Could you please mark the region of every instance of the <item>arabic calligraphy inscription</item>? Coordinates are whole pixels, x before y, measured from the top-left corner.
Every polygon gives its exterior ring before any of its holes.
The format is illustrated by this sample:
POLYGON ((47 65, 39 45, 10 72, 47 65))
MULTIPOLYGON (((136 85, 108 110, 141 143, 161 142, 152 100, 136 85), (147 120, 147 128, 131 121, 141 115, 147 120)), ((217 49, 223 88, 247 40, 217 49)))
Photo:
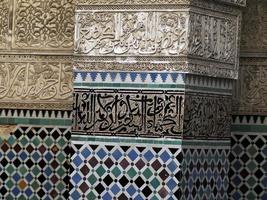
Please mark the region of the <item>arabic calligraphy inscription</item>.
POLYGON ((165 136, 179 136, 182 127, 183 103, 183 96, 179 93, 172 92, 166 93, 158 91, 154 91, 151 93, 137 90, 133 91, 101 90, 90 90, 86 91, 77 91, 74 93, 73 122, 73 132, 79 132, 93 134, 136 135, 165 136))
POLYGON ((186 53, 187 45, 187 32, 188 16, 182 12, 129 12, 90 12, 78 14, 78 34, 76 38, 76 53, 92 55, 121 55, 125 56, 160 55, 178 55, 186 53))
POLYGON ((54 63, 39 63, 0 63, 0 100, 17 100, 34 101, 38 100, 42 101, 61 100, 70 100, 71 96, 72 88, 72 69, 70 64, 54 63))

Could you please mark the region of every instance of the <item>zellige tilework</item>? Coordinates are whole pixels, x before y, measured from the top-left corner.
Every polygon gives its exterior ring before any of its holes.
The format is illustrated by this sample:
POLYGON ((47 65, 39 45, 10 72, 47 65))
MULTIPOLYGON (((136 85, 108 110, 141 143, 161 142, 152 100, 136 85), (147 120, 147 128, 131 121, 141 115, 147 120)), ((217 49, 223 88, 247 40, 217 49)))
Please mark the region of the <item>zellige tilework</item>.
POLYGON ((41 199, 48 200, 54 199, 57 200, 63 200, 68 198, 69 192, 68 186, 69 180, 68 174, 69 168, 69 149, 70 127, 62 126, 39 126, 35 125, 31 126, 22 125, 17 127, 10 133, 9 137, 5 138, 0 144, 0 196, 2 200, 10 200, 8 199, 22 200, 26 199, 37 200, 41 199))
POLYGON ((146 143, 140 144, 137 142, 125 142, 119 143, 102 140, 89 136, 96 141, 76 141, 72 140, 71 144, 73 153, 71 159, 71 178, 70 199, 103 199, 107 200, 116 199, 131 199, 136 200, 155 199, 179 199, 181 194, 180 188, 181 172, 180 167, 182 159, 181 145, 164 144, 156 144, 146 143))

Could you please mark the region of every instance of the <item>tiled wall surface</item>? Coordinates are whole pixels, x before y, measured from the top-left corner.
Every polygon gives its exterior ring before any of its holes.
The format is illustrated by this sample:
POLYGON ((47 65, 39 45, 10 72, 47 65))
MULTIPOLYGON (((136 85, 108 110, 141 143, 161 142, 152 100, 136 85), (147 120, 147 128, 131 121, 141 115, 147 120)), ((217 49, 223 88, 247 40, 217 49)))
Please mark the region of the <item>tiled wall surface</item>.
POLYGON ((206 199, 221 200, 228 200, 227 192, 229 181, 228 179, 229 165, 228 157, 230 149, 229 146, 229 140, 221 141, 211 141, 207 140, 201 141, 196 141, 183 141, 182 151, 183 153, 182 172, 183 176, 181 181, 182 195, 181 200, 202 200, 206 199))
MULTIPOLYGON (((69 190, 68 186, 69 156, 69 151, 70 127, 62 126, 50 126, 28 125, 17 125, 12 130, 6 128, 5 131, 11 130, 9 132, 5 132, 6 136, 3 140, 3 134, 0 144, 0 196, 2 200, 9 200, 14 199, 25 200, 29 199, 34 200, 44 199, 47 200, 53 199, 60 200, 67 199, 69 190)), ((1 130, 5 129, 2 125, 1 130)))
POLYGON ((230 199, 233 200, 245 199, 252 200, 252 199, 263 200, 267 199, 267 177, 266 179, 267 171, 267 125, 266 127, 267 118, 264 116, 258 116, 235 116, 232 128, 233 131, 231 135, 231 152, 229 158, 230 164, 229 180, 230 178, 229 193, 230 199))
POLYGON ((182 161, 181 140, 169 140, 163 141, 156 139, 131 139, 114 137, 110 138, 98 137, 92 137, 88 138, 75 136, 72 140, 71 145, 74 152, 71 158, 71 180, 70 199, 103 199, 107 200, 118 199, 132 199, 136 200, 149 199, 157 200, 164 199, 180 199, 181 192, 180 181, 182 177, 180 167, 182 161))

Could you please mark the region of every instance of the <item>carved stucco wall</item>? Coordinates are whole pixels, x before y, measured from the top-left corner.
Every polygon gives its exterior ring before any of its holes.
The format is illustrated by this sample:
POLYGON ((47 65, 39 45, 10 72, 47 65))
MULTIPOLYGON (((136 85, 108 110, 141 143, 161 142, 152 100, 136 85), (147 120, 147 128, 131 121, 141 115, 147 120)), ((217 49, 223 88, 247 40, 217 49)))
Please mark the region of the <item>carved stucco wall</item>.
POLYGON ((74 1, 70 0, 54 1, 37 0, 33 1, 21 0, 16 1, 10 0, 1 0, 0 3, 0 91, 0 104, 5 105, 4 107, 19 108, 32 108, 63 109, 70 108, 71 101, 72 81, 72 76, 71 55, 73 47, 74 21, 74 1))
POLYGON ((235 92, 234 111, 237 114, 260 114, 267 115, 267 88, 266 84, 267 56, 267 1, 261 0, 252 0, 248 2, 247 9, 244 9, 243 16, 243 22, 241 38, 241 51, 239 79, 235 92))

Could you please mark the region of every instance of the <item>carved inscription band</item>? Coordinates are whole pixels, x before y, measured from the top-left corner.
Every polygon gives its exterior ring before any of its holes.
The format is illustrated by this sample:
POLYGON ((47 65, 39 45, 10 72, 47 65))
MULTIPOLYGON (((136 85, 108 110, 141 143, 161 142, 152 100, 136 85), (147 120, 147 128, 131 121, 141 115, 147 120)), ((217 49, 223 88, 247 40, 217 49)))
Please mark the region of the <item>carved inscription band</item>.
POLYGON ((183 106, 184 96, 180 92, 164 91, 118 90, 88 90, 86 91, 76 91, 74 95, 73 122, 73 132, 77 132, 91 134, 97 134, 136 135, 147 135, 159 137, 162 136, 179 136, 182 129, 183 106))
POLYGON ((237 26, 236 21, 233 17, 223 18, 195 13, 191 13, 183 11, 137 11, 102 12, 100 11, 78 12, 76 28, 75 50, 76 54, 96 56, 175 56, 190 55, 212 59, 234 64, 236 57, 237 26))

